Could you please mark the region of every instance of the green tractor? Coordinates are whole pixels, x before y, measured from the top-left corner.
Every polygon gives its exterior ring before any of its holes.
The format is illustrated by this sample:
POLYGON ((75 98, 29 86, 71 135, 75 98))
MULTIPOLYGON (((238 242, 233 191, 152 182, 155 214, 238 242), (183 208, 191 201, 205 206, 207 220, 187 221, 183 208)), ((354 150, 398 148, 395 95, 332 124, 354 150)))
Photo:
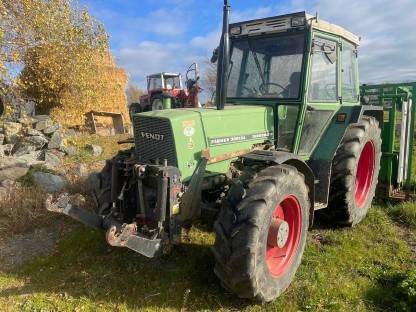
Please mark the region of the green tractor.
POLYGON ((214 271, 224 286, 242 298, 252 298, 265 302, 275 299, 290 285, 301 262, 308 230, 313 224, 315 210, 325 209, 333 225, 354 226, 364 219, 374 198, 379 174, 382 142, 381 135, 384 119, 382 106, 366 105, 360 96, 357 56, 359 38, 346 30, 303 12, 237 23, 229 25, 229 4, 224 0, 223 34, 217 57, 218 67, 216 108, 175 109, 138 113, 133 116, 134 148, 122 152, 107 162, 103 171, 91 177, 96 205, 95 214, 71 204, 65 197, 47 201, 49 210, 64 213, 90 226, 105 230, 107 242, 113 246, 127 247, 147 257, 155 257, 167 252, 176 244, 180 243, 182 229, 189 229, 198 219, 212 220, 216 235, 213 251, 216 262, 214 271))

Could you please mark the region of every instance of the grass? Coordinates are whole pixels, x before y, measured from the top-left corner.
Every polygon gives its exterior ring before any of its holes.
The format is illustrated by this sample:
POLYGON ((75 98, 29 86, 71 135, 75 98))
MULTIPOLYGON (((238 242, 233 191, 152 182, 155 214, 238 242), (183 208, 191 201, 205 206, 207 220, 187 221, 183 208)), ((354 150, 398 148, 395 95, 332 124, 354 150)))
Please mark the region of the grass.
POLYGON ((71 164, 81 162, 88 164, 108 159, 115 155, 119 150, 128 148, 131 144, 123 144, 119 145, 117 142, 125 139, 131 136, 127 134, 121 135, 117 135, 109 137, 105 137, 97 135, 93 135, 84 133, 79 136, 75 137, 69 139, 68 144, 76 145, 77 149, 77 153, 74 155, 65 158, 65 164, 71 164), (93 155, 86 146, 90 144, 100 145, 103 149, 103 153, 98 157, 93 155))
POLYGON ((85 228, 81 226, 74 228, 69 237, 59 243, 53 255, 36 259, 13 271, 0 273, 0 305, 10 311, 210 311, 214 310, 229 311, 340 311, 410 311, 415 308, 415 294, 411 291, 416 289, 416 271, 415 258, 397 223, 391 219, 388 209, 378 206, 373 208, 365 222, 352 229, 338 229, 316 228, 310 232, 304 258, 295 280, 287 292, 273 303, 262 305, 239 299, 222 288, 212 272, 214 264, 210 249, 215 236, 200 226, 193 229, 188 242, 180 246, 168 257, 158 260, 149 260, 128 250, 108 247, 104 241, 103 233, 85 228))
POLYGON ((45 210, 44 203, 46 195, 42 190, 36 188, 24 186, 15 186, 10 189, 4 201, 0 201, 0 234, 6 235, 22 233, 46 226, 55 220, 55 216, 45 210))
MULTIPOLYGON (((214 241, 214 234, 206 230, 203 225, 194 227, 185 243, 177 247, 172 254, 158 260, 150 260, 126 249, 109 247, 105 242, 103 233, 70 223, 72 227, 67 237, 60 241, 51 255, 35 259, 9 272, 2 272, 0 266, 0 310, 7 311, 218 311, 416 311, 416 203, 409 202, 398 205, 374 206, 365 221, 354 229, 335 229, 316 227, 310 231, 302 264, 293 283, 285 294, 270 304, 260 305, 251 301, 241 300, 223 289, 213 273, 214 261, 210 249, 214 241)), ((0 207, 0 234, 17 230, 27 230, 27 225, 36 221, 50 223, 54 216, 42 210, 44 194, 37 192, 32 188, 23 187, 21 192, 35 199, 30 205, 22 198, 13 198, 5 207, 27 207, 22 210, 15 210, 6 216, 10 222, 1 223, 1 202, 0 207), (27 213, 33 209, 39 212, 39 220, 27 213)), ((97 136, 82 135, 72 140, 78 148, 78 153, 65 159, 65 166, 69 167, 82 162, 92 167, 98 161, 85 148, 87 144, 97 144, 103 147, 104 153, 97 159, 102 160, 109 158, 121 148, 115 142, 126 137, 118 136, 110 139, 97 136)))
POLYGON ((401 203, 394 205, 389 205, 387 210, 394 219, 414 229, 416 229, 416 202, 404 202, 406 203, 401 203))

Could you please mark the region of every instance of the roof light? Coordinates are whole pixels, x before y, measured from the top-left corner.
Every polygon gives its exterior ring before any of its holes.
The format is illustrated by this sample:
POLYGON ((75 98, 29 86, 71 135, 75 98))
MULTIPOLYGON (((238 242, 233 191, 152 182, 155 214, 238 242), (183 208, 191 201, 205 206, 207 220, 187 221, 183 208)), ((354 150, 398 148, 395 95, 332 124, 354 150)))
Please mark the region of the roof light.
POLYGON ((234 27, 230 29, 230 34, 233 35, 240 35, 242 32, 242 27, 240 26, 236 26, 238 27, 234 27))
POLYGON ((299 16, 301 17, 293 17, 291 20, 291 26, 294 27, 300 27, 305 25, 305 17, 303 16, 299 16))

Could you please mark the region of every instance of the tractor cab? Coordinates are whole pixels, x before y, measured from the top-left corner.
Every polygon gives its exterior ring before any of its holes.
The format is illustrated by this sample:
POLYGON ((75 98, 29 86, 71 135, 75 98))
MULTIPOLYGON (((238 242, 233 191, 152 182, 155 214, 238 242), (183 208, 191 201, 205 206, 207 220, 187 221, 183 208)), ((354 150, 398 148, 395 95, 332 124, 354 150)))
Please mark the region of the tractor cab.
POLYGON ((147 111, 152 111, 175 108, 199 107, 198 93, 202 90, 199 86, 198 65, 195 63, 189 66, 186 72, 186 82, 184 87, 181 74, 164 72, 147 76, 147 94, 140 98, 140 103, 133 103, 130 108, 130 117, 136 113, 147 111))
POLYGON ((168 95, 174 98, 178 97, 183 91, 182 77, 181 74, 175 73, 167 73, 163 72, 163 73, 154 74, 147 77, 147 90, 148 92, 147 97, 150 101, 149 102, 151 110, 160 110, 164 108, 163 103, 163 98, 168 95))
POLYGON ((181 74, 171 73, 157 73, 159 74, 154 74, 147 77, 147 89, 150 94, 152 92, 163 91, 179 90, 183 89, 182 78, 181 74))

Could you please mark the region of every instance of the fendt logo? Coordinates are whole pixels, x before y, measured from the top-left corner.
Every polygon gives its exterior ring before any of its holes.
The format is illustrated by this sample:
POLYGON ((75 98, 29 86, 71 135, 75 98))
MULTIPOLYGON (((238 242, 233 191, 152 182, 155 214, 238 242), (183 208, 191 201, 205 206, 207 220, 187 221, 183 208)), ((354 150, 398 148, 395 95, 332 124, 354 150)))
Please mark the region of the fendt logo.
POLYGON ((143 138, 149 139, 153 140, 158 141, 163 141, 164 139, 164 135, 153 133, 141 132, 142 139, 143 138))

